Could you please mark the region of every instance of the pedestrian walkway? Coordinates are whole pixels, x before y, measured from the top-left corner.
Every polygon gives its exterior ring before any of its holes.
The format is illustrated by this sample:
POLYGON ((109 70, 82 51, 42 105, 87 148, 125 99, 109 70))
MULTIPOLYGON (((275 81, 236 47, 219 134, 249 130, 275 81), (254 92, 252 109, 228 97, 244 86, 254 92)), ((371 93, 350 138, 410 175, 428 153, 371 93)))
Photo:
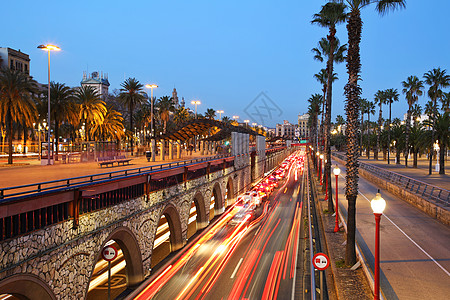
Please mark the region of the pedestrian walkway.
POLYGON ((145 156, 140 156, 136 157, 130 156, 131 160, 129 165, 121 166, 117 166, 106 168, 102 168, 95 162, 90 162, 67 164, 41 165, 40 159, 15 159, 13 165, 9 165, 4 162, 0 162, 0 187, 3 188, 56 180, 105 173, 162 164, 171 162, 188 160, 211 156, 213 155, 200 155, 200 151, 191 153, 193 155, 184 154, 181 159, 166 160, 162 161, 158 155, 155 162, 148 162, 145 156))
MULTIPOLYGON (((381 220, 380 263, 380 286, 385 299, 447 299, 450 292, 450 252, 448 248, 450 244, 450 227, 439 222, 408 203, 381 189, 380 193, 387 204, 381 220)), ((369 273, 373 274, 374 266, 375 232, 375 220, 369 201, 374 198, 378 188, 372 183, 360 177, 359 184, 359 192, 356 205, 356 220, 357 224, 356 239, 369 269, 369 273)), ((346 224, 348 204, 344 194, 346 170, 345 166, 332 160, 342 169, 339 177, 338 198, 341 220, 346 224)), ((411 170, 407 168, 408 175, 427 177, 421 168, 411 170)), ((401 168, 395 165, 387 167, 398 173, 402 172, 401 168)), ((374 164, 385 167, 381 160, 374 164)), ((441 178, 433 184, 441 185, 441 178)), ((336 187, 333 179, 333 192, 336 187)), ((325 230, 332 230, 332 228, 325 228, 325 230)))

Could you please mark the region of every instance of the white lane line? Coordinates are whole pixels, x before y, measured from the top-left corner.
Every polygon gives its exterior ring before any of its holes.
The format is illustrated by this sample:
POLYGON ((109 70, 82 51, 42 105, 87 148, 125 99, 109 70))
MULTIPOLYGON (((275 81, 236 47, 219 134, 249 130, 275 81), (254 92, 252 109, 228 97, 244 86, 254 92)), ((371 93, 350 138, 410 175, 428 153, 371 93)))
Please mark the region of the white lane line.
POLYGON ((237 272, 243 260, 243 258, 241 258, 238 263, 235 269, 230 278, 233 279, 237 272))
MULTIPOLYGON (((440 264, 430 255, 421 247, 410 237, 396 224, 388 217, 384 214, 382 215, 393 224, 403 235, 407 238, 419 249, 428 257, 441 269, 449 276, 450 276, 450 272, 449 272, 440 264)), ((370 204, 370 201, 365 195, 360 192, 358 193, 361 194, 370 204)))

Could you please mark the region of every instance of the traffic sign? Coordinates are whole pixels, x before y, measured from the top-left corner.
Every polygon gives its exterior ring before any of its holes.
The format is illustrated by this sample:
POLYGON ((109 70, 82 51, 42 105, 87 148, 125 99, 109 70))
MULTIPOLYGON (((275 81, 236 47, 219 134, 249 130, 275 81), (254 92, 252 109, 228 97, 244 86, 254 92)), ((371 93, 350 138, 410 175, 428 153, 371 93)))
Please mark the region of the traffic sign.
POLYGON ((109 245, 109 246, 104 247, 102 251, 102 255, 103 259, 109 262, 113 261, 117 256, 118 251, 117 250, 114 246, 109 245))
POLYGON ((329 259, 326 254, 322 253, 318 253, 314 255, 313 260, 313 264, 316 269, 320 270, 324 270, 328 268, 329 266, 329 259))

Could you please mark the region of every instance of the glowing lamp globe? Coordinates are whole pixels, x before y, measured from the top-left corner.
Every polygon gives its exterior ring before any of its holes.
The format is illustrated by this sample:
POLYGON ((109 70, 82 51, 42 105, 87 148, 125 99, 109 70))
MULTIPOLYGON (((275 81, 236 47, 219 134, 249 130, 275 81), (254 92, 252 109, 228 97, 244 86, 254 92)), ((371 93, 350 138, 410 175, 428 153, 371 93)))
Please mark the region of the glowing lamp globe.
POLYGON ((333 170, 333 172, 335 176, 339 176, 341 170, 340 169, 337 165, 336 166, 333 170))
POLYGON ((375 214, 382 214, 386 206, 386 201, 382 198, 380 193, 378 192, 375 197, 375 198, 371 200, 371 206, 374 213, 375 214))

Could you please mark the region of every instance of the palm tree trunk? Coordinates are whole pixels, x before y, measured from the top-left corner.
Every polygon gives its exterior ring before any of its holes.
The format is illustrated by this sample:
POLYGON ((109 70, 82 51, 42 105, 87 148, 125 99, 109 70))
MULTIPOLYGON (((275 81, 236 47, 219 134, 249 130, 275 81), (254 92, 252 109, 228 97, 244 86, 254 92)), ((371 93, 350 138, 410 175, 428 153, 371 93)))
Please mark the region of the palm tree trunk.
POLYGON ((417 164, 418 158, 417 159, 418 155, 418 151, 414 151, 413 154, 413 168, 417 168, 417 164))
POLYGON ((367 159, 370 159, 370 113, 368 113, 368 117, 367 134, 367 148, 366 152, 367 151, 366 155, 367 159))
MULTIPOLYGON (((130 125, 130 129, 133 134, 133 110, 132 101, 130 101, 129 108, 130 117, 129 115, 130 121, 129 119, 130 125)), ((132 134, 132 137, 130 141, 131 152, 131 156, 133 156, 134 149, 133 146, 134 139, 134 135, 132 134)))
POLYGON ((381 133, 382 119, 382 104, 380 99, 379 117, 378 120, 377 138, 376 150, 374 154, 374 159, 378 160, 378 154, 380 150, 380 137, 381 133))
POLYGON ((410 132, 411 114, 411 106, 409 106, 407 113, 406 129, 405 148, 404 159, 405 157, 405 167, 409 166, 408 165, 409 139, 410 132))
POLYGON ((58 150, 59 132, 59 126, 58 121, 56 116, 54 116, 55 128, 55 139, 54 137, 55 145, 55 161, 59 160, 58 159, 58 150))
POLYGON ((392 102, 390 98, 389 100, 389 122, 388 127, 389 125, 388 132, 388 141, 387 158, 388 164, 390 164, 390 152, 391 134, 391 106, 392 102))
POLYGON ((433 146, 435 139, 435 120, 436 116, 435 112, 436 104, 436 99, 433 99, 433 123, 432 128, 431 143, 430 147, 429 166, 429 175, 433 174, 432 173, 432 166, 433 154, 434 154, 433 150, 433 146))
POLYGON ((446 148, 444 144, 440 142, 439 145, 440 149, 439 154, 439 167, 440 165, 439 174, 445 175, 445 158, 446 148))
POLYGON ((9 131, 8 138, 9 153, 8 158, 8 164, 13 164, 13 146, 12 148, 13 142, 13 133, 12 118, 11 113, 9 108, 7 113, 8 131, 9 131))
POLYGON ((348 41, 347 66, 349 77, 348 83, 345 87, 347 123, 347 156, 346 167, 347 171, 345 192, 348 203, 347 235, 346 256, 345 260, 347 265, 354 265, 356 261, 355 236, 356 228, 356 200, 358 193, 358 141, 359 111, 359 101, 361 90, 358 84, 358 79, 360 71, 360 59, 359 46, 361 38, 362 21, 358 10, 354 10, 350 13, 347 26, 348 34, 348 41))
POLYGON ((359 155, 361 158, 362 154, 363 142, 364 122, 364 115, 361 111, 361 121, 360 138, 360 153, 359 155))

